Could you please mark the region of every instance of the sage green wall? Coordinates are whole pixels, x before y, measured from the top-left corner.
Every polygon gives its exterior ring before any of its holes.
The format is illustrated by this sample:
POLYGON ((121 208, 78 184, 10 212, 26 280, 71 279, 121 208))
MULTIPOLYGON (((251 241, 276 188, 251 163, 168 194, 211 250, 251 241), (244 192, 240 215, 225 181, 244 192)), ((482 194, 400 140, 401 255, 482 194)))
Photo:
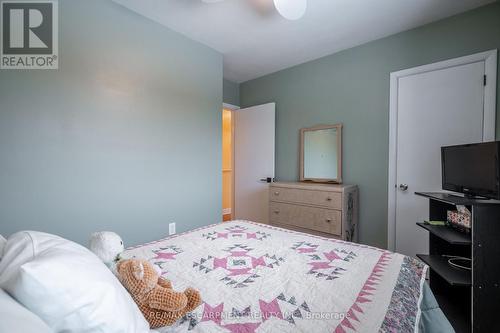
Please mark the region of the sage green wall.
MULTIPOLYGON (((298 176, 298 145, 300 128, 320 124, 343 123, 343 167, 344 182, 358 184, 360 189, 360 240, 364 243, 385 247, 387 243, 388 133, 389 111, 389 74, 394 71, 488 50, 500 48, 500 2, 431 24, 372 42, 241 84, 240 98, 242 107, 276 101, 277 111, 276 156, 276 175, 279 180, 296 180, 298 176)), ((498 135, 500 126, 496 126, 498 135)), ((497 125, 500 120, 497 115, 497 125)))
POLYGON ((60 55, 59 70, 0 70, 0 234, 8 235, 24 228, 56 233, 85 244, 90 233, 97 230, 112 230, 121 234, 127 246, 167 236, 169 222, 176 222, 178 232, 221 220, 221 147, 222 55, 205 46, 192 41, 109 0, 61 0, 59 4, 59 39, 60 55))
POLYGON ((235 83, 231 81, 224 79, 223 82, 223 100, 224 102, 235 106, 239 106, 240 100, 239 90, 240 88, 238 83, 235 83))

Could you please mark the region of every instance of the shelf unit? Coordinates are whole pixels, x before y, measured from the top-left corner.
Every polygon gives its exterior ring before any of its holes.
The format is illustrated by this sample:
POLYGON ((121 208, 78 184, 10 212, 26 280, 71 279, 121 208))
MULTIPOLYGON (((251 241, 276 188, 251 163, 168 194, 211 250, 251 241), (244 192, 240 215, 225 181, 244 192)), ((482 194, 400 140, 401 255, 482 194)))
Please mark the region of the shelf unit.
POLYGON ((448 226, 436 226, 418 222, 417 225, 429 232, 429 253, 416 255, 430 267, 429 276, 429 283, 443 311, 450 321, 456 332, 500 332, 500 321, 495 320, 500 303, 500 201, 494 200, 475 200, 446 193, 422 192, 415 192, 416 195, 429 199, 429 220, 446 220, 448 210, 456 210, 456 205, 465 205, 472 213, 472 229, 470 234, 460 232, 448 226), (472 259, 472 271, 453 267, 448 264, 448 255, 453 255, 467 257, 472 259))
POLYGON ((471 275, 469 271, 458 268, 451 267, 448 263, 448 258, 441 255, 428 255, 418 254, 417 257, 427 264, 437 274, 448 283, 452 286, 457 286, 468 287, 472 286, 471 275))
POLYGON ((424 223, 417 223, 417 225, 425 229, 437 237, 442 239, 451 244, 460 245, 471 245, 472 241, 471 240, 471 235, 466 233, 461 232, 447 226, 435 226, 424 223))

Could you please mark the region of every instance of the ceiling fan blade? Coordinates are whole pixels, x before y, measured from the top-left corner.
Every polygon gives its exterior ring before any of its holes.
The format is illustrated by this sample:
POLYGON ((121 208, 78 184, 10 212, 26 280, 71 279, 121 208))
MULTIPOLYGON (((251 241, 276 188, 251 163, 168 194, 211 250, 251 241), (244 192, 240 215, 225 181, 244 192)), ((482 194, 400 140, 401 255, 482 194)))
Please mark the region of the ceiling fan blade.
POLYGON ((285 18, 291 20, 296 20, 301 18, 305 14, 307 7, 307 0, 273 0, 277 11, 285 18))
MULTIPOLYGON (((296 20, 301 18, 305 14, 307 7, 307 0, 248 0, 247 2, 258 12, 263 15, 267 15, 272 14, 276 10, 280 15, 289 20, 296 20)), ((201 0, 202 2, 207 3, 217 3, 225 0, 201 0)))
POLYGON ((247 2, 259 13, 266 16, 274 13, 275 11, 274 5, 272 0, 248 0, 247 2))
MULTIPOLYGON (((275 11, 273 0, 240 0, 241 2, 245 2, 245 4, 262 15, 268 15, 274 13, 275 11)), ((204 3, 211 4, 218 3, 223 1, 225 0, 200 0, 204 3)))

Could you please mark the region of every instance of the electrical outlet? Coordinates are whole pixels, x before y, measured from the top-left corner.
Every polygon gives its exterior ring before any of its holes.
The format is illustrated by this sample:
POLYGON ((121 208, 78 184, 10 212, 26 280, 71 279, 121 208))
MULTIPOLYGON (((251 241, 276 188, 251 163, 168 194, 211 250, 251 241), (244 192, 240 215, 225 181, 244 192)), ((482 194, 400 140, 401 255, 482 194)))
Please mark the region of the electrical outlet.
POLYGON ((176 233, 176 224, 174 223, 170 223, 169 226, 169 235, 172 235, 176 233))

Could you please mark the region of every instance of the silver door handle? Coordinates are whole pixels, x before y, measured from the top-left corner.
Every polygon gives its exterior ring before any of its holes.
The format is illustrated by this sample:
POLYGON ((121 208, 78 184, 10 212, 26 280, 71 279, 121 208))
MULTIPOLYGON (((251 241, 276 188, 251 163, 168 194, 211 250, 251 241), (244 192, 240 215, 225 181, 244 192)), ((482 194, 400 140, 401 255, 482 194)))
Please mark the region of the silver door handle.
POLYGON ((407 191, 408 189, 408 185, 406 184, 400 184, 399 187, 400 190, 403 191, 407 191))

